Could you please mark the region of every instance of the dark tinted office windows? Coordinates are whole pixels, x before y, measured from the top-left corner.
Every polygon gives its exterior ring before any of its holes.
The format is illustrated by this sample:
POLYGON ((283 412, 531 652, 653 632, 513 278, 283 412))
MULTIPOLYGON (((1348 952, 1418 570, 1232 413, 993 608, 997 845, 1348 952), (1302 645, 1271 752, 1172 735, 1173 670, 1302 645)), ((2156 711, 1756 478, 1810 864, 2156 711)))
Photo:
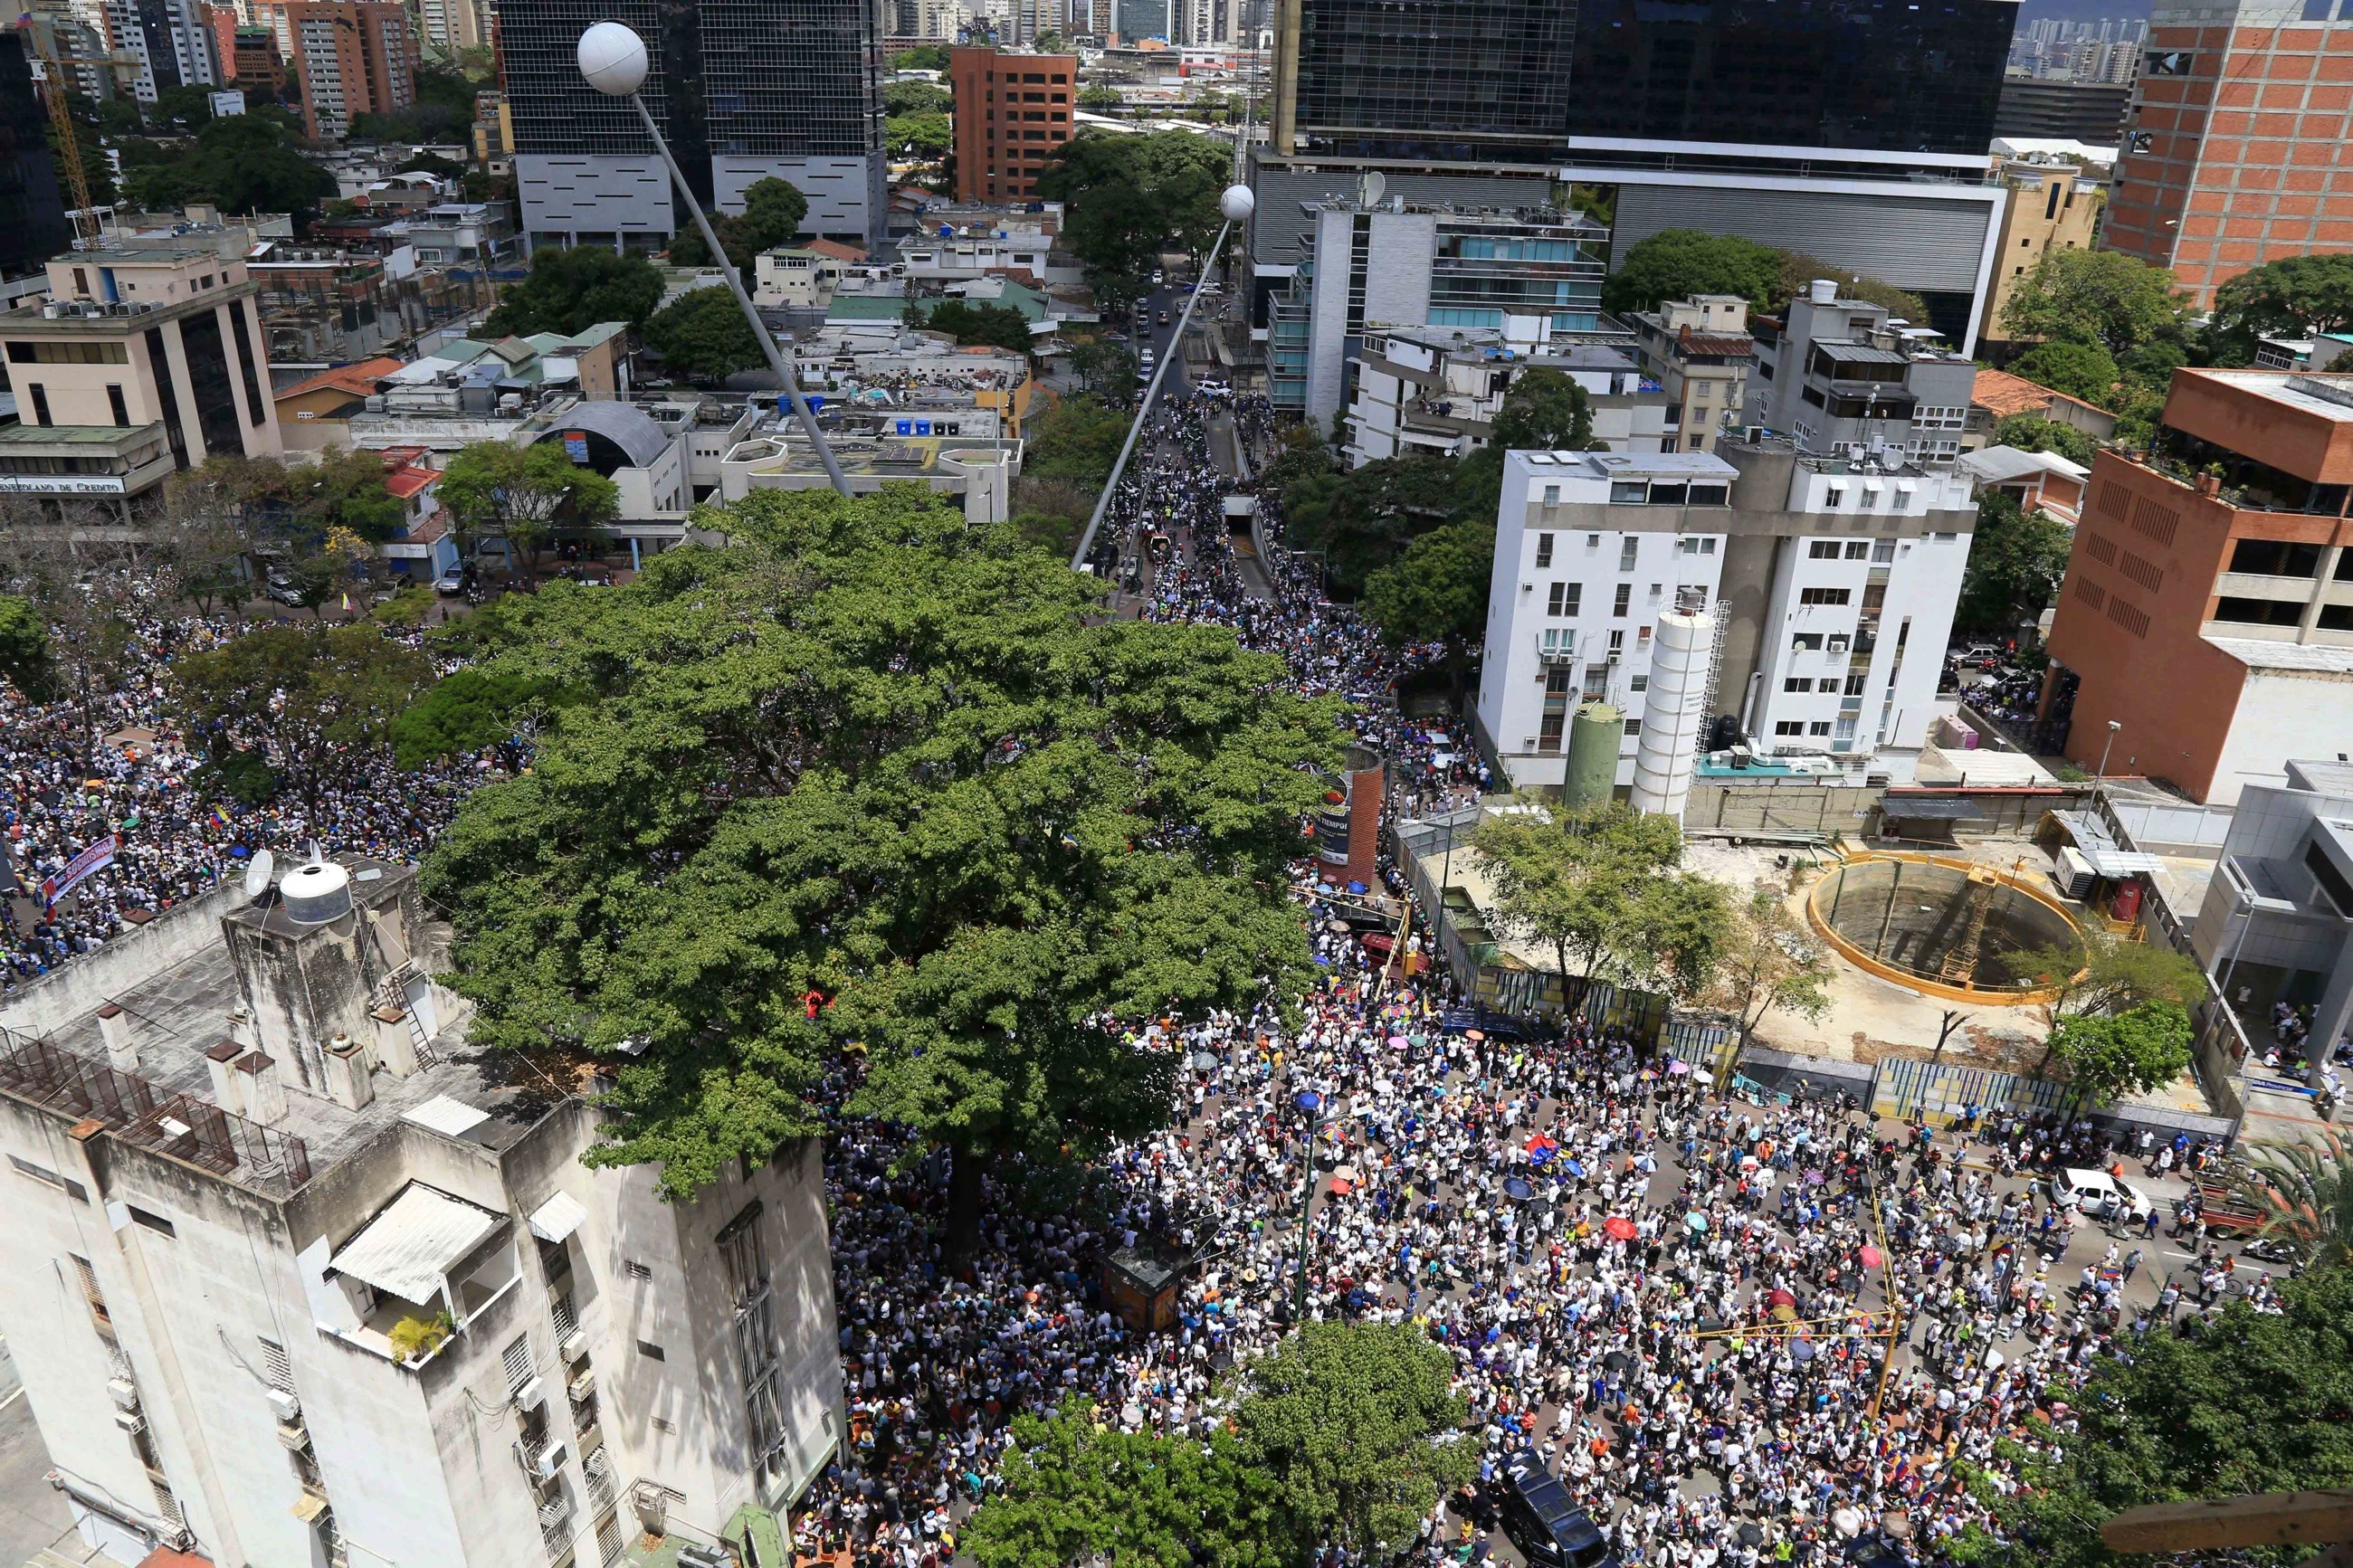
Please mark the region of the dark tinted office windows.
POLYGON ((1981 153, 1989 142, 2017 7, 2000 0, 1583 0, 1576 25, 1574 80, 1591 89, 1573 95, 1571 133, 1594 136, 1954 153, 1981 153))
POLYGON ((1578 22, 1576 5, 1560 0, 1310 0, 1303 8, 1296 120, 1319 143, 1377 155, 1401 133, 1418 145, 1442 147, 1517 142, 1538 147, 1558 141, 1568 114, 1570 43, 1578 22))
POLYGON ((58 176, 45 139, 46 121, 22 42, 26 34, 0 29, 0 277, 12 279, 35 271, 52 256, 68 248, 71 238, 58 176))
POLYGON ((237 454, 243 449, 234 401, 233 384, 216 315, 207 311, 185 318, 180 324, 182 342, 199 417, 199 426, 208 454, 237 454))

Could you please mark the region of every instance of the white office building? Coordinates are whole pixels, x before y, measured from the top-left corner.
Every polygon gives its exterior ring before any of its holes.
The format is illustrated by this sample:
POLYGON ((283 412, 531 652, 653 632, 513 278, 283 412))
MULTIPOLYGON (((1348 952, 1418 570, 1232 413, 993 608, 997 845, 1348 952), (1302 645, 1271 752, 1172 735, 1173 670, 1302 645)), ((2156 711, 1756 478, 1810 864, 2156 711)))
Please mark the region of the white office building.
POLYGON ((0 1009, 1 1321, 61 1492, 87 1544, 132 1564, 161 1545, 251 1568, 476 1568, 610 1563, 649 1527, 705 1541, 754 1529, 827 1463, 844 1429, 819 1149, 810 1140, 757 1164, 733 1161, 692 1200, 664 1201, 652 1166, 589 1170, 580 1158, 603 1137, 591 1066, 466 1050, 467 1007, 430 978, 448 963, 448 933, 424 909, 412 868, 358 860, 295 869, 257 901, 228 883, 16 992, 0 1009))
POLYGON ((1351 468, 1412 450, 1461 458, 1489 444, 1494 423, 1512 385, 1530 369, 1556 370, 1588 393, 1595 439, 1612 451, 1659 452, 1677 446, 1668 394, 1639 366, 1630 351, 1597 342, 1551 342, 1545 316, 1511 317, 1522 333, 1490 328, 1408 327, 1367 332, 1357 356, 1345 450, 1351 468))
POLYGON ((1616 706, 1624 726, 1617 782, 1632 784, 1661 616, 1682 605, 1707 609, 1715 617, 1703 712, 1732 722, 1758 752, 1864 760, 1878 748, 1923 745, 1975 516, 1967 479, 1910 466, 1811 457, 1779 440, 1725 443, 1717 453, 1510 453, 1505 465, 1478 715, 1481 745, 1521 789, 1562 784, 1571 716, 1586 701, 1616 706))

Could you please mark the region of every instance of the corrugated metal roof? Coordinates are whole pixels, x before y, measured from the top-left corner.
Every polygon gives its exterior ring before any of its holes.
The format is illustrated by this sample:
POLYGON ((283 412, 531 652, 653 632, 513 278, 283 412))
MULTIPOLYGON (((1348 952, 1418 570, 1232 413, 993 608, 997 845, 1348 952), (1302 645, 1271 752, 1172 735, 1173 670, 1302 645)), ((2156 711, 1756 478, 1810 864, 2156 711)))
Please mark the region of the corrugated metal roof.
POLYGON ((444 1277, 496 1227, 501 1215, 413 1182, 330 1259, 330 1268, 410 1302, 427 1303, 441 1289, 444 1277))
POLYGON ((553 1243, 560 1243, 579 1228, 588 1216, 584 1205, 568 1194, 559 1192, 530 1215, 527 1226, 535 1238, 553 1243))

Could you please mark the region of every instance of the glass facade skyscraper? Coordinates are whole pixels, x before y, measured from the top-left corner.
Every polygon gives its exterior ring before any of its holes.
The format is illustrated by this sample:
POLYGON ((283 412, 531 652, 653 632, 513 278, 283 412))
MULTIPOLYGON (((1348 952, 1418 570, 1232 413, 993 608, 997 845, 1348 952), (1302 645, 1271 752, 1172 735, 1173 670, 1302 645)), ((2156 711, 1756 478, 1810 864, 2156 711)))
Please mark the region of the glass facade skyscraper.
POLYGON ((47 126, 26 56, 27 33, 12 30, 0 37, 0 278, 13 279, 37 271, 52 257, 70 248, 72 236, 45 132, 47 126))
POLYGON ((1302 0, 1295 96, 1297 149, 1369 158, 1428 158, 1540 163, 1559 159, 1573 137, 1982 155, 1989 141, 2017 7, 2004 0, 1302 0))

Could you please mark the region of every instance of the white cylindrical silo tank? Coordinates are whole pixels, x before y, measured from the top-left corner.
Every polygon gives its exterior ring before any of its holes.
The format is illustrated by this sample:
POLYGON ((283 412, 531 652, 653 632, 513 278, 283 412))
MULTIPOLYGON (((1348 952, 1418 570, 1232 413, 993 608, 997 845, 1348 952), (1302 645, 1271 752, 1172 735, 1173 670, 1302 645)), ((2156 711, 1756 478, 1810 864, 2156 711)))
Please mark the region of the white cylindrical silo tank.
POLYGON ((1716 624, 1711 612, 1676 610, 1662 615, 1654 638, 1630 801, 1636 812, 1668 815, 1680 822, 1684 808, 1704 720, 1705 687, 1716 624))

